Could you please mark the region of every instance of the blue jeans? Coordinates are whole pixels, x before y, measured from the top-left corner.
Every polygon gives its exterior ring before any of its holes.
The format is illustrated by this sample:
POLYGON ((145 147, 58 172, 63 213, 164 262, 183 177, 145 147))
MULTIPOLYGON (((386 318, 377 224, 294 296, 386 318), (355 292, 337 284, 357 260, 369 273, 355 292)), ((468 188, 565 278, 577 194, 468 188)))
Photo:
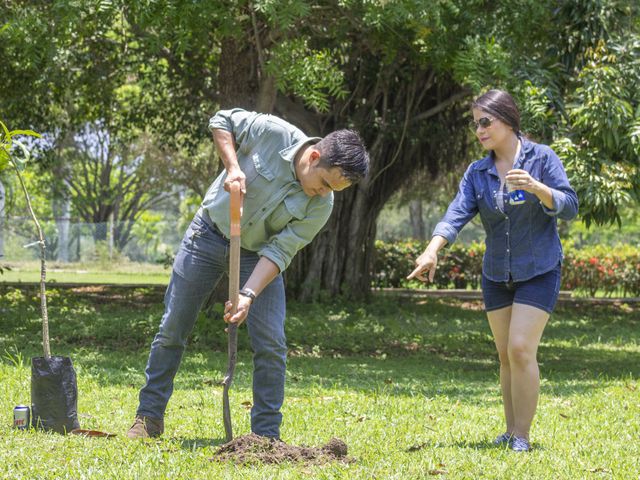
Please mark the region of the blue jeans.
MULTIPOLYGON (((173 390, 173 381, 179 367, 188 336, 192 330, 199 312, 213 289, 228 269, 229 255, 229 242, 218 233, 197 214, 186 232, 176 256, 170 281, 165 296, 165 311, 158 331, 152 343, 146 370, 146 383, 140 392, 137 414, 162 419, 173 390)), ((246 322, 253 352, 253 406, 251 412, 251 431, 259 435, 279 438, 282 415, 280 411, 284 398, 284 390, 287 348, 284 330, 285 310, 285 297, 283 280, 280 274, 262 292, 251 306, 246 322)), ((241 285, 248 279, 259 259, 257 253, 241 250, 240 279, 241 285)), ((220 319, 220 330, 223 335, 224 322, 220 319)))

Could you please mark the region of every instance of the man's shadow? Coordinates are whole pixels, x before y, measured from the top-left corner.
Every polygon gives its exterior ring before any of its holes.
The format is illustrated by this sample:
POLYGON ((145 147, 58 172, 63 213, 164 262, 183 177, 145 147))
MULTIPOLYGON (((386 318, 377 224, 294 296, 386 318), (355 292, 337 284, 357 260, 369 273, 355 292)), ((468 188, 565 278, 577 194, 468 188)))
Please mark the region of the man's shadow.
POLYGON ((190 450, 194 451, 198 449, 210 447, 217 447, 227 442, 225 438, 184 438, 182 439, 174 439, 180 442, 180 448, 186 450, 190 450))
MULTIPOLYGON (((496 445, 489 441, 478 441, 474 442, 462 441, 457 441, 457 442, 439 445, 438 446, 444 447, 448 447, 452 446, 460 448, 469 448, 479 450, 505 450, 510 451, 510 447, 503 445, 496 445)), ((544 450, 544 447, 537 443, 534 443, 531 450, 533 451, 544 450)))

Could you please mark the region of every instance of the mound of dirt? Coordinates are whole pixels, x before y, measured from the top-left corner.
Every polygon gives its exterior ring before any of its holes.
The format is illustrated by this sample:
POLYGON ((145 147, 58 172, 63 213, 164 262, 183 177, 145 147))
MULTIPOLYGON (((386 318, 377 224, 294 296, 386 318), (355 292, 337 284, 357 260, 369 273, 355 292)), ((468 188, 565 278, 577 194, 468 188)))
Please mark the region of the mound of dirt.
POLYGON ((253 463, 276 464, 284 462, 299 462, 316 465, 336 461, 351 463, 355 460, 347 456, 347 446, 341 439, 333 438, 324 446, 315 448, 311 447, 289 445, 281 441, 252 434, 238 437, 220 447, 215 453, 211 461, 222 462, 229 461, 240 464, 253 463))

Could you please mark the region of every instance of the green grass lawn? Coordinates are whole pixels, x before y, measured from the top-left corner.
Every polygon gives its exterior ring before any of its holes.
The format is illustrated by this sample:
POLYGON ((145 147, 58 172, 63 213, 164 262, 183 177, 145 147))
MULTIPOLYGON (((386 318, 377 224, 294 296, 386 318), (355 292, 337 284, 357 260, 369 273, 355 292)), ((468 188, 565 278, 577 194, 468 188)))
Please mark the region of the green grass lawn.
MULTIPOLYGON (((162 312, 162 295, 157 290, 51 291, 50 310, 53 354, 71 355, 78 375, 80 425, 119 434, 114 439, 87 439, 11 429, 12 406, 29 402, 30 380, 29 356, 40 355, 38 305, 32 291, 0 290, 0 383, 4 391, 0 398, 0 409, 6 421, 0 423, 0 478, 244 478, 330 478, 341 479, 496 478, 565 479, 640 478, 640 311, 627 306, 558 309, 547 328, 539 354, 543 379, 539 411, 532 430, 533 452, 522 454, 491 446, 490 440, 503 430, 496 355, 488 327, 478 303, 439 300, 375 299, 371 305, 290 304, 287 331, 290 347, 282 437, 288 443, 318 446, 337 436, 346 442, 355 464, 332 463, 322 466, 287 464, 277 466, 220 464, 209 460, 223 440, 221 388, 216 384, 226 368, 225 342, 219 317, 200 317, 177 379, 174 394, 167 410, 165 438, 144 442, 127 440, 124 435, 134 416, 149 345, 162 312)), ((236 436, 249 433, 249 403, 251 399, 251 361, 245 329, 241 330, 239 363, 230 397, 236 436)))
MULTIPOLYGON (((47 283, 80 283, 135 284, 168 284, 171 271, 161 265, 136 263, 131 262, 110 264, 100 263, 88 263, 58 264, 50 262, 47 268, 47 283)), ((0 282, 40 282, 40 263, 31 261, 16 263, 8 265, 10 269, 5 271, 0 277, 0 282)))

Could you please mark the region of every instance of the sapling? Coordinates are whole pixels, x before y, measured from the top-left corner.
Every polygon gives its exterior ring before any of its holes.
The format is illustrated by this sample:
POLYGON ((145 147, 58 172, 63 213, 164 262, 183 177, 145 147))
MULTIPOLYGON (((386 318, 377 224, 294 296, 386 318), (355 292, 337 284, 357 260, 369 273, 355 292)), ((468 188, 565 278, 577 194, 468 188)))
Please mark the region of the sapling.
POLYGON ((46 290, 46 262, 45 258, 46 248, 45 239, 39 222, 34 212, 29 194, 27 189, 21 172, 30 157, 30 151, 23 143, 13 137, 20 135, 24 135, 40 138, 39 134, 31 130, 16 130, 10 131, 4 123, 0 121, 1 132, 0 149, 0 172, 11 165, 15 171, 26 200, 28 211, 36 227, 38 235, 38 241, 34 243, 39 245, 40 253, 40 297, 44 358, 51 358, 49 337, 47 303, 46 290), (13 154, 14 147, 18 148, 23 154, 21 158, 13 154))
POLYGON ((77 382, 75 370, 69 357, 52 356, 50 351, 46 288, 46 245, 42 229, 33 209, 32 203, 21 172, 30 156, 29 149, 21 142, 13 138, 19 135, 39 137, 36 132, 29 130, 9 130, 4 123, 0 121, 0 171, 10 166, 14 168, 26 200, 28 211, 37 229, 38 240, 30 245, 39 245, 40 253, 40 298, 44 356, 32 358, 31 394, 32 422, 35 427, 64 434, 80 428, 77 416, 77 382), (14 151, 22 151, 22 156, 15 156, 14 151))

